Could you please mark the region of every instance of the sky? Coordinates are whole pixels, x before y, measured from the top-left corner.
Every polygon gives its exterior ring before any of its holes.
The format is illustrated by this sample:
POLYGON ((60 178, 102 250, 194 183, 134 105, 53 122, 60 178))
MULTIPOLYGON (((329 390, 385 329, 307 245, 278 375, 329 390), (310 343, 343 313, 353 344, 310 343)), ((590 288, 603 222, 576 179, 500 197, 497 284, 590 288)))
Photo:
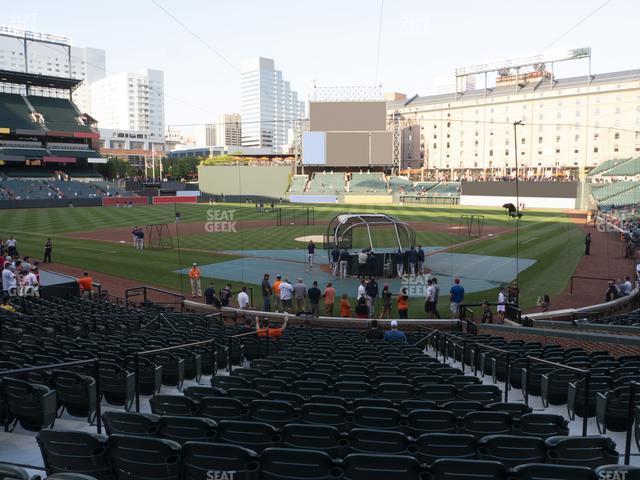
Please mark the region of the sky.
MULTIPOLYGON (((588 46, 592 48, 592 73, 640 68, 640 59, 637 23, 640 16, 640 0, 539 0, 519 3, 506 0, 461 0, 453 1, 407 0, 325 0, 321 2, 282 0, 150 0, 95 2, 71 0, 24 0, 4 6, 0 24, 71 37, 73 46, 102 48, 106 50, 108 73, 153 68, 165 71, 166 126, 215 122, 218 114, 240 111, 240 63, 243 59, 260 56, 271 58, 303 100, 308 100, 314 84, 326 86, 382 85, 382 90, 424 95, 433 93, 434 79, 453 75, 456 67, 539 54, 549 45, 547 52, 588 46), (160 5, 212 48, 205 46, 156 4, 160 5), (604 4, 602 8, 576 27, 579 21, 604 4)), ((587 74, 586 61, 573 61, 555 69, 557 77, 587 74)))

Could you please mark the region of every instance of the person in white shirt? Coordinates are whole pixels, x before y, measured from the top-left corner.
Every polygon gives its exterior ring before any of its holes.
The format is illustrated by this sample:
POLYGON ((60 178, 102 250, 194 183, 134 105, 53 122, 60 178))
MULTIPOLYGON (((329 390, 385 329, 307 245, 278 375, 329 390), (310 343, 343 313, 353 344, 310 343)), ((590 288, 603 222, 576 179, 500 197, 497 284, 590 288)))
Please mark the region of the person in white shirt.
POLYGON ((428 279, 428 286, 426 290, 425 312, 427 318, 431 318, 436 315, 435 311, 436 299, 436 290, 432 279, 428 279))
POLYGON ((633 289, 633 286, 629 276, 627 276, 623 285, 623 295, 630 295, 633 289))
POLYGON ((11 235, 7 240, 5 244, 6 245, 8 254, 12 256, 12 257, 17 255, 17 242, 11 235))
POLYGON ((10 264, 7 263, 2 273, 2 288, 4 295, 14 295, 17 293, 16 290, 17 285, 16 276, 10 268, 10 264))
POLYGON ((365 297, 366 293, 366 286, 365 288, 366 283, 364 277, 361 281, 360 285, 358 286, 356 300, 357 300, 362 297, 365 297))
POLYGON ((239 292, 237 299, 238 300, 238 304, 240 309, 247 309, 249 305, 250 301, 249 296, 247 293, 247 287, 243 285, 241 292, 239 292))
POLYGON ((280 285, 280 295, 283 311, 287 312, 291 311, 292 304, 293 290, 293 286, 289 283, 288 278, 285 278, 283 282, 280 285))
POLYGON ((498 295, 497 318, 497 324, 503 324, 505 316, 506 308, 506 301, 507 301, 505 293, 504 287, 501 287, 498 295))

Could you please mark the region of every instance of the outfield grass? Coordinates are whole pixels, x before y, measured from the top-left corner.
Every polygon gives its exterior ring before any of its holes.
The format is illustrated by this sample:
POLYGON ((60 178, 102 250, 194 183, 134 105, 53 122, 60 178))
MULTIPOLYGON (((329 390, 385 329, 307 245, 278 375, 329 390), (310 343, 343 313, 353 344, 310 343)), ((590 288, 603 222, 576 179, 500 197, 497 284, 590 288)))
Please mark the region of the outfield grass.
MULTIPOLYGON (((295 237, 324 234, 329 220, 339 212, 382 212, 396 216, 405 221, 436 222, 458 226, 461 214, 481 214, 485 216, 485 225, 514 228, 515 221, 506 217, 502 209, 443 206, 396 205, 392 206, 357 206, 330 205, 314 206, 316 224, 275 227, 275 214, 257 212, 253 205, 218 204, 213 207, 202 205, 137 206, 132 209, 106 207, 1 210, 0 217, 4 236, 12 235, 17 239, 21 254, 41 258, 46 237, 51 236, 54 241, 54 261, 92 271, 98 282, 100 272, 176 289, 180 286, 180 277, 174 271, 195 261, 201 264, 217 263, 231 257, 217 253, 224 250, 278 249, 305 248, 295 237), (173 223, 176 209, 181 215, 181 222, 207 222, 207 212, 210 208, 234 214, 234 220, 274 220, 274 226, 248 229, 239 229, 238 233, 199 233, 180 236, 181 250, 146 250, 141 254, 128 245, 110 242, 82 240, 66 237, 67 233, 152 223, 173 223)), ((536 259, 536 264, 523 272, 519 278, 522 290, 521 304, 525 307, 534 305, 538 296, 547 293, 551 295, 562 291, 582 256, 583 238, 581 231, 562 212, 526 211, 520 225, 518 243, 520 257, 536 259)), ((495 256, 515 256, 516 235, 515 231, 456 249, 460 253, 474 253, 495 256)), ((426 245, 450 246, 467 238, 451 232, 417 232, 417 242, 426 245)), ((465 302, 495 301, 498 292, 488 291, 468 295, 465 302)), ((423 299, 412 299, 411 310, 422 315, 423 299)), ((218 285, 224 280, 208 279, 218 285)))

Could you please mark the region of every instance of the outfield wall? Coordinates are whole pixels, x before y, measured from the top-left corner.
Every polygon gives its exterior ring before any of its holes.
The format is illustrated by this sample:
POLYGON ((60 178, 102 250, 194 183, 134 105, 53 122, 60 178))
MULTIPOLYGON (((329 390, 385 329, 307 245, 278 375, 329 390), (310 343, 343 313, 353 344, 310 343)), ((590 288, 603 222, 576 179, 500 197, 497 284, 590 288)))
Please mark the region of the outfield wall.
MULTIPOLYGON (((524 203, 526 208, 556 208, 571 209, 580 208, 579 189, 579 182, 528 182, 520 181, 518 185, 519 203, 524 203)), ((516 189, 516 182, 463 182, 461 186, 460 205, 469 206, 476 206, 499 207, 507 203, 517 204, 516 189)))
POLYGON ((289 179, 292 172, 291 166, 266 166, 268 167, 240 165, 236 166, 199 166, 198 170, 200 191, 204 193, 219 196, 223 195, 258 196, 278 199, 284 197, 289 185, 289 179))

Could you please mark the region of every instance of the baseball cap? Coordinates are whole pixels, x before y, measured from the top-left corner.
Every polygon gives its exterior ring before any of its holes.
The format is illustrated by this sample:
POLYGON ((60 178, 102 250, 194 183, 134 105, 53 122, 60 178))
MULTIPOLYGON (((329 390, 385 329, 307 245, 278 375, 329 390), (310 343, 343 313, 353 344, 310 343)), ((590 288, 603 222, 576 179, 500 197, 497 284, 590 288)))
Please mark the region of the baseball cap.
POLYGON ((397 321, 395 320, 391 321, 391 324, 390 324, 392 328, 395 327, 399 326, 398 325, 397 321))
POLYGON ((278 279, 281 279, 281 275, 277 274, 279 275, 276 275, 277 280, 278 279))
POLYGON ((198 264, 195 262, 193 262, 192 265, 195 266, 198 264))

